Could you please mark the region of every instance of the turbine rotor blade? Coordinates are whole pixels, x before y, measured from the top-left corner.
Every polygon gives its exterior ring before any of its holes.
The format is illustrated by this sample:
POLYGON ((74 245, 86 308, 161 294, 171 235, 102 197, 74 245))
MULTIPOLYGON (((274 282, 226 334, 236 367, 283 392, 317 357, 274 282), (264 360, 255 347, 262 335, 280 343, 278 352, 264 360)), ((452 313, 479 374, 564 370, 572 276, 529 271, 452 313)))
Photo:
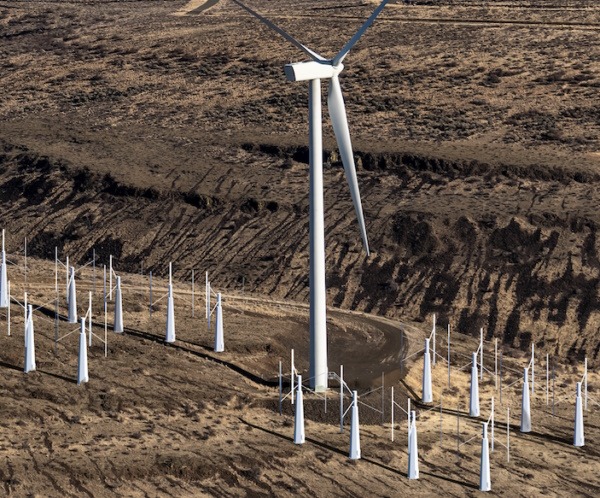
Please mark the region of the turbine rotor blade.
POLYGON ((336 66, 341 63, 348 53, 352 48, 358 41, 364 33, 383 9, 389 0, 383 0, 380 5, 376 8, 368 19, 364 23, 354 36, 349 40, 335 57, 332 61, 333 66, 336 66))
POLYGON ((370 254, 368 241, 364 219, 352 148, 345 107, 338 76, 331 77, 328 94, 328 108, 341 157, 358 221, 361 235, 367 255, 370 254))
POLYGON ((297 40, 292 36, 257 12, 248 7, 238 0, 234 0, 232 1, 245 10, 265 24, 271 29, 278 33, 287 40, 314 60, 318 62, 325 61, 325 58, 307 47, 297 40))

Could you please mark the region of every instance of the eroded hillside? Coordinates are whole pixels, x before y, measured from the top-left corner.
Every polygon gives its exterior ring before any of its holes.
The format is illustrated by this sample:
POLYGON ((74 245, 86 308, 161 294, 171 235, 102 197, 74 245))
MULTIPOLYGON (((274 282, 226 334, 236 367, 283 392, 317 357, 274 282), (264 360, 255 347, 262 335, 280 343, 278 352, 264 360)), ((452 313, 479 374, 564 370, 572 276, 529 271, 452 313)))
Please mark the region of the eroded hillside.
MULTIPOLYGON (((327 153, 326 184, 327 277, 330 305, 422 320, 435 311, 462 331, 475 333, 483 326, 488 337, 499 336, 512 345, 528 349, 531 339, 554 354, 576 358, 586 355, 597 358, 598 283, 600 266, 597 255, 597 179, 593 174, 556 169, 494 167, 479 163, 459 163, 411 155, 359 152, 360 178, 372 252, 368 259, 362 250, 341 167, 335 154, 327 153)), ((167 261, 174 261, 177 277, 190 279, 191 269, 209 270, 221 287, 247 289, 293 299, 307 300, 307 247, 308 241, 305 149, 301 147, 253 146, 241 144, 237 153, 247 164, 267 164, 275 183, 264 186, 262 195, 246 195, 226 168, 215 181, 212 196, 203 189, 184 191, 122 184, 109 174, 99 174, 15 148, 5 147, 0 188, 5 216, 11 217, 9 249, 15 251, 27 235, 30 255, 53 258, 54 246, 82 263, 88 260, 94 247, 101 262, 112 252, 123 270, 165 273, 167 261)))
MULTIPOLYGON (((552 3, 456 2, 391 4, 348 57, 342 79, 356 155, 372 254, 368 259, 361 250, 355 219, 327 118, 325 122, 327 280, 330 305, 425 321, 434 311, 466 334, 479 330, 525 349, 531 341, 563 357, 598 357, 598 185, 600 174, 597 101, 600 13, 589 1, 552 3)), ((185 2, 27 2, 1 6, 2 65, 0 202, 10 251, 19 251, 26 236, 30 254, 53 258, 55 248, 83 263, 95 249, 102 262, 112 253, 123 270, 163 273, 172 259, 179 279, 208 269, 217 285, 306 301, 308 292, 307 157, 306 86, 286 83, 281 66, 300 55, 229 1, 219 1, 206 12, 192 9, 189 15, 172 16, 185 2)), ((310 45, 326 53, 339 47, 373 8, 372 4, 337 5, 256 2, 250 3, 310 45)))

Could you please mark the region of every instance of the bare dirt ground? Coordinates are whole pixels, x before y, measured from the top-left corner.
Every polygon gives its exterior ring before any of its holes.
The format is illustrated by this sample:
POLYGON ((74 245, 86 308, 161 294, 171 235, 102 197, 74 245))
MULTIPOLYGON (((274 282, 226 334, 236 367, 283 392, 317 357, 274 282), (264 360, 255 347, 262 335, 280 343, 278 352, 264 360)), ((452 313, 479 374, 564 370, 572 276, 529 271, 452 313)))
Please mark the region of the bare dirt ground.
MULTIPOLYGON (((126 332, 122 335, 108 331, 108 358, 100 341, 104 336, 100 286, 94 298, 94 335, 89 353, 90 383, 76 386, 77 334, 62 338, 54 354, 54 320, 41 309, 35 313, 37 371, 23 375, 23 322, 17 302, 12 302, 11 337, 5 335, 6 319, 2 320, 0 364, 3 372, 0 439, 2 488, 7 496, 369 496, 390 496, 406 492, 419 496, 439 495, 442 486, 445 496, 473 496, 477 494, 481 421, 489 417, 491 396, 496 396, 496 442, 492 460, 493 489, 501 496, 563 496, 567 492, 577 496, 595 496, 600 486, 596 470, 599 411, 596 374, 590 375, 590 411, 586 413, 586 447, 572 448, 573 390, 583 368, 557 365, 555 417, 546 402, 544 363, 538 356, 537 389, 533 401, 533 432, 525 436, 518 433, 520 369, 528 360, 526 353, 504 348, 503 402, 488 371, 481 386, 482 419, 468 419, 468 369, 463 368, 477 341, 461 334, 453 335, 451 387, 447 387, 447 370, 440 358, 434 370, 434 398, 444 412, 419 404, 422 361, 418 355, 405 362, 404 377, 395 375, 402 356, 416 353, 426 333, 414 324, 402 324, 359 313, 332 312, 329 340, 331 370, 343 357, 346 380, 363 395, 360 408, 362 461, 348 461, 348 419, 344 434, 339 433, 339 397, 335 390, 328 395, 327 412, 323 400, 306 395, 307 443, 301 447, 293 445, 293 408, 286 398, 283 415, 278 415, 277 369, 280 358, 289 373, 289 347, 296 347, 296 364, 301 372, 308 368, 302 342, 306 337, 306 309, 301 303, 277 302, 262 296, 225 295, 224 307, 226 354, 212 353, 212 331, 208 331, 202 313, 203 295, 196 295, 197 318, 191 318, 191 294, 188 285, 176 284, 176 344, 164 346, 165 300, 157 302, 165 290, 165 281, 154 281, 154 313, 150 319, 145 276, 124 274, 123 285, 126 332), (406 417, 396 408, 394 443, 391 439, 391 386, 395 386, 395 402, 404 407, 409 396, 419 414, 420 481, 406 480, 406 417), (379 385, 382 371, 385 379, 384 416, 374 411, 381 408, 381 391, 363 396, 379 385), (510 463, 505 452, 507 407, 510 411, 510 463)), ((35 307, 54 301, 53 267, 45 261, 28 260, 28 299, 35 307)), ((87 304, 87 291, 94 289, 90 269, 78 273, 78 299, 87 304)), ((9 267, 15 297, 26 287, 18 267, 9 267)), ((484 365, 493 372, 494 361, 487 344, 484 365)), ((60 320, 59 337, 77 328, 60 320)), ((60 313, 64 313, 64 286, 60 284, 60 313)), ((447 343, 440 337, 437 350, 443 353, 447 343)), ((112 325, 112 303, 107 322, 112 325)))
MULTIPOLYGON (((325 189, 329 300, 335 306, 420 321, 434 311, 450 319, 462 332, 473 333, 484 325, 488 337, 500 336, 506 343, 527 349, 531 340, 562 357, 597 360, 600 329, 598 325, 597 190, 599 153, 597 101, 600 15, 593 2, 548 2, 424 3, 390 5, 349 56, 342 79, 357 159, 364 206, 373 254, 369 259, 361 252, 349 198, 327 121, 325 189)), ((126 269, 164 271, 164 259, 177 260, 181 278, 193 268, 212 270, 226 289, 245 287, 283 299, 307 299, 307 88, 285 82, 281 65, 302 56, 230 2, 222 1, 201 12, 202 5, 173 2, 16 2, 1 4, 2 64, 0 188, 3 212, 11 219, 9 249, 17 250, 28 236, 31 254, 53 258, 54 247, 81 262, 90 256, 93 246, 105 261, 112 252, 126 269), (188 15, 172 16, 191 7, 188 15)), ((252 4, 324 55, 333 54, 359 25, 374 4, 257 3, 252 4)))
MULTIPOLYGON (((92 350, 92 385, 74 389, 74 343, 52 355, 53 326, 40 324, 39 372, 26 377, 21 372, 21 337, 3 338, 3 452, 10 456, 2 467, 5 493, 120 495, 354 495, 435 494, 476 494, 477 446, 467 445, 457 467, 453 440, 438 448, 439 422, 425 424, 423 481, 411 484, 402 477, 406 467, 405 441, 391 445, 371 412, 360 471, 346 460, 347 434, 337 435, 334 399, 326 418, 315 405, 309 424, 311 443, 300 449, 290 444, 290 418, 277 416, 273 383, 278 361, 294 346, 300 363, 305 357, 308 245, 307 86, 285 82, 282 66, 303 56, 231 2, 188 2, 183 1, 0 1, 0 200, 9 251, 17 261, 27 236, 29 256, 53 259, 55 249, 82 265, 95 250, 101 264, 113 253, 120 271, 131 271, 127 335, 111 338, 111 355, 103 361, 96 343, 92 350), (198 320, 182 323, 179 347, 163 347, 161 321, 149 322, 140 272, 164 276, 170 259, 181 283, 209 269, 216 287, 228 294, 227 366, 210 360, 211 337, 198 320)), ((398 361, 405 348, 418 348, 423 335, 409 336, 436 312, 442 325, 449 322, 465 343, 483 326, 488 341, 498 337, 520 370, 531 344, 564 365, 564 396, 573 394, 576 368, 587 354, 594 369, 600 361, 598 225, 600 158, 598 91, 600 83, 600 8, 589 0, 455 1, 390 4, 348 57, 342 78, 372 254, 365 257, 333 137, 324 111, 327 278, 332 347, 331 368, 336 369, 343 351, 351 384, 363 391, 376 386, 382 370, 391 384, 400 382, 398 361), (408 336, 408 345, 395 334, 401 321, 408 336)), ((584 452, 569 447, 572 405, 558 405, 558 418, 545 414, 545 399, 538 399, 540 418, 535 438, 519 438, 507 466, 500 452, 494 456, 494 478, 505 495, 597 495, 593 429, 584 452)), ((323 55, 332 56, 355 31, 376 3, 255 1, 249 3, 323 55)), ((419 362, 407 374, 404 389, 418 392, 419 362)), ((464 390, 443 393, 464 414, 464 390)), ((456 420, 448 418, 442 425, 449 438, 456 420)))

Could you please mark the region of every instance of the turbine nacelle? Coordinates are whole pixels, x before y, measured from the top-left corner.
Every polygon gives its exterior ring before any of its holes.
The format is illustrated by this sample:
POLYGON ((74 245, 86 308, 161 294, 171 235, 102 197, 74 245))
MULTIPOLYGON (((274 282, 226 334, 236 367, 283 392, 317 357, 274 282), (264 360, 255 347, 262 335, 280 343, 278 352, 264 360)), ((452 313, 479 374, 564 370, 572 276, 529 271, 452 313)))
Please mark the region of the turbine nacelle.
POLYGON ((288 80, 292 82, 313 80, 318 79, 330 79, 337 75, 342 71, 344 67, 341 63, 336 66, 333 65, 331 61, 306 61, 304 62, 294 63, 288 64, 284 66, 285 74, 288 80))

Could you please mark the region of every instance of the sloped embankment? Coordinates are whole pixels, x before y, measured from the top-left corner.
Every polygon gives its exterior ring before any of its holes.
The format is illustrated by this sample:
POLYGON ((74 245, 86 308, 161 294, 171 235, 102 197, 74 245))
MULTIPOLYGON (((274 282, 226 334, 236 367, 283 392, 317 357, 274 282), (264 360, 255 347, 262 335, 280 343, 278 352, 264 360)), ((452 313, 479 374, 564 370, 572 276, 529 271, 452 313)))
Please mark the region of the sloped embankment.
MULTIPOLYGON (((511 345, 527 349, 532 341, 554 354, 575 359, 586 354, 597 362, 599 349, 598 292, 600 265, 597 254, 598 200, 596 176, 557 168, 492 166, 474 162, 462 163, 405 154, 357 153, 361 186, 373 254, 367 259, 359 246, 353 211, 335 153, 326 153, 326 218, 329 296, 331 305, 426 320, 436 311, 444 325, 448 319, 461 331, 475 333, 483 326, 488 337, 498 336, 511 345)), ((250 289, 292 299, 308 298, 306 150, 301 147, 241 145, 240 154, 275 165, 273 185, 261 185, 261 196, 249 196, 240 191, 222 192, 210 182, 189 192, 139 187, 121 183, 110 174, 101 174, 6 145, 0 161, 0 198, 6 226, 10 232, 8 250, 15 251, 27 235, 30 255, 53 258, 54 247, 82 262, 90 257, 93 246, 102 262, 112 253, 123 270, 165 272, 167 261, 174 261, 178 278, 189 278, 192 269, 209 270, 221 287, 250 289)))

